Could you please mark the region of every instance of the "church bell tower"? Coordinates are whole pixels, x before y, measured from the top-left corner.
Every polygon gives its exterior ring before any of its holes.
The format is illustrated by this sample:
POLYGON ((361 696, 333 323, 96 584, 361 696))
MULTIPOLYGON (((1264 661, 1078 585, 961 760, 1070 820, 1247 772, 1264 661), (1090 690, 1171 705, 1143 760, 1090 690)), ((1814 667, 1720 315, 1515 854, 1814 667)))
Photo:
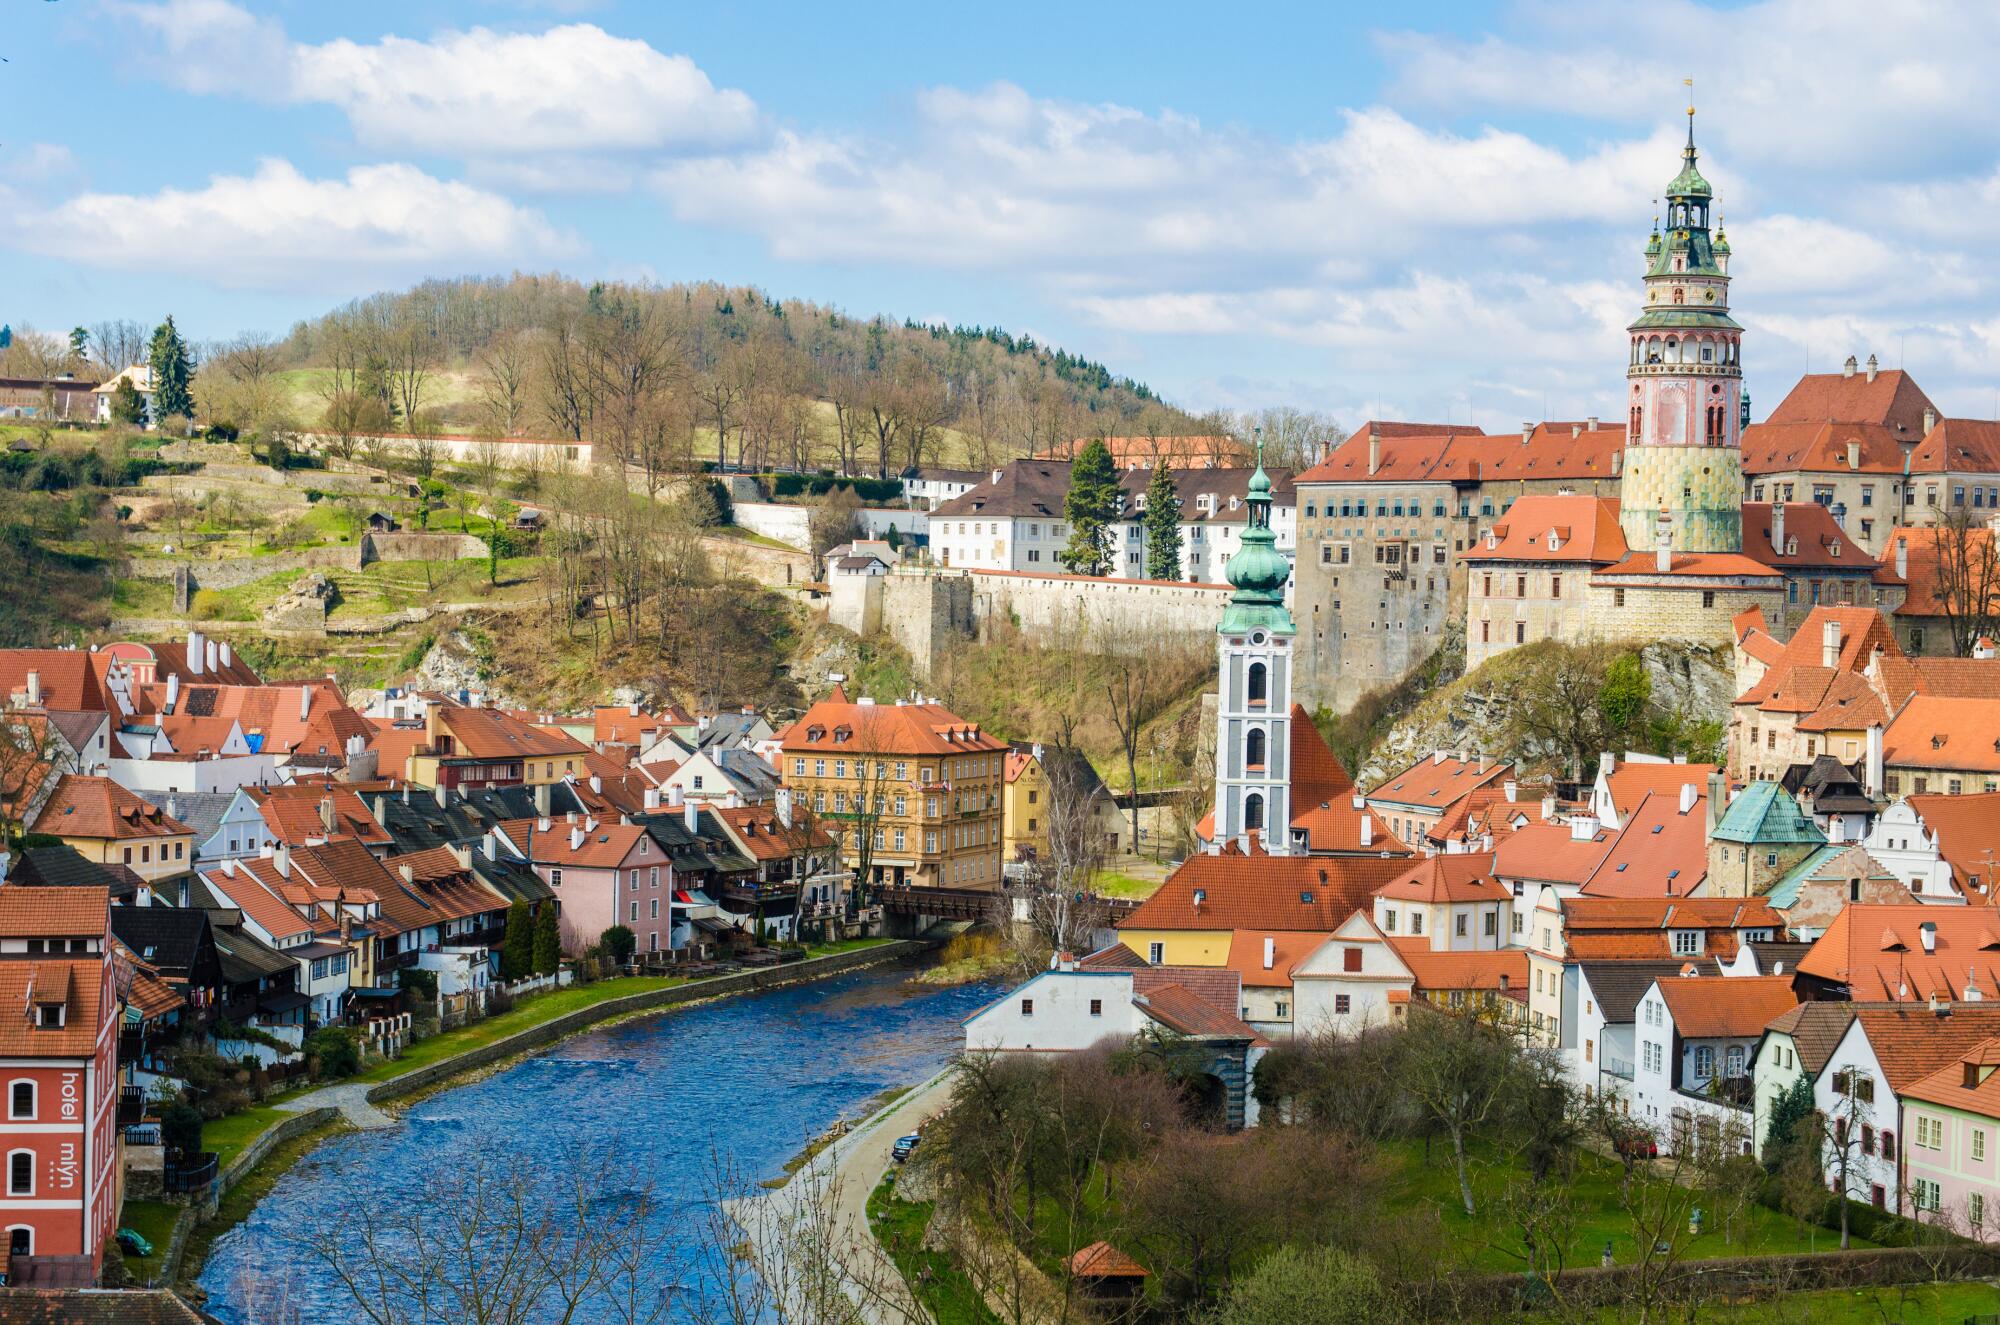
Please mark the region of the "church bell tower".
POLYGON ((1711 236, 1712 188, 1698 170, 1691 105, 1682 169, 1667 187, 1664 232, 1658 217, 1646 248, 1645 301, 1641 316, 1630 325, 1628 424, 1621 479, 1621 524, 1629 548, 1653 550, 1660 529, 1669 529, 1676 552, 1737 552, 1741 550, 1742 467, 1740 445, 1742 399, 1741 327, 1729 314, 1729 245, 1719 224, 1711 236))
POLYGON ((1278 855, 1290 851, 1290 767, 1291 677, 1296 627, 1283 599, 1291 567, 1277 550, 1271 525, 1272 485, 1263 468, 1260 441, 1256 469, 1247 489, 1248 523, 1238 551, 1228 560, 1226 577, 1235 590, 1218 629, 1220 650, 1215 841, 1224 842, 1257 833, 1267 851, 1278 855))

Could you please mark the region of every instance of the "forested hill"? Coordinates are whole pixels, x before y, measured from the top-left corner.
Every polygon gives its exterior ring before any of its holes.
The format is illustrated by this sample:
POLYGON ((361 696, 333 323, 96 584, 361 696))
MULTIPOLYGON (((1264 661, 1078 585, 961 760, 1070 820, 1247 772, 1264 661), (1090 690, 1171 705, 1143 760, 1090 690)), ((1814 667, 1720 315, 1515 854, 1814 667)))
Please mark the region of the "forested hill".
POLYGON ((1226 422, 1193 418, 1161 402, 1148 387, 1095 363, 997 328, 932 326, 883 318, 860 319, 828 307, 715 284, 587 286, 563 276, 517 275, 508 278, 433 280, 405 292, 373 295, 298 326, 280 343, 261 338, 209 348, 206 402, 254 428, 258 412, 289 413, 293 426, 488 428, 507 434, 582 437, 629 458, 836 466, 848 472, 886 472, 939 463, 977 468, 1057 442, 1089 435, 1226 431, 1226 422))

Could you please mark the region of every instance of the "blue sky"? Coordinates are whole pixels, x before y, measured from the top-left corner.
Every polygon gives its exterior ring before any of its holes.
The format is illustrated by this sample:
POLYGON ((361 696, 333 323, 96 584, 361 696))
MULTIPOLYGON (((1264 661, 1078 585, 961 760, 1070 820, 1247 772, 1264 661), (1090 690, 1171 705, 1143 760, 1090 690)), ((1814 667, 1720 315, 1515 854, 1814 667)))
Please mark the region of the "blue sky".
POLYGON ((1332 412, 1512 426, 1525 418, 1615 414, 1642 247, 1659 188, 1676 170, 1685 76, 1695 76, 1699 139, 1730 230, 1752 395, 1767 407, 1806 369, 1831 370, 1850 352, 1909 367, 1950 412, 1991 417, 2000 380, 2000 319, 1989 247, 2000 225, 2000 9, 1786 0, 1744 5, 1533 3, 1405 7, 1310 5, 702 5, 575 0, 235 3, 229 0, 7 0, 0 56, 0 321, 50 328, 171 311, 200 338, 284 328, 345 298, 432 275, 559 269, 584 277, 727 280, 870 313, 1004 325, 1100 359, 1194 408, 1293 404, 1332 412))

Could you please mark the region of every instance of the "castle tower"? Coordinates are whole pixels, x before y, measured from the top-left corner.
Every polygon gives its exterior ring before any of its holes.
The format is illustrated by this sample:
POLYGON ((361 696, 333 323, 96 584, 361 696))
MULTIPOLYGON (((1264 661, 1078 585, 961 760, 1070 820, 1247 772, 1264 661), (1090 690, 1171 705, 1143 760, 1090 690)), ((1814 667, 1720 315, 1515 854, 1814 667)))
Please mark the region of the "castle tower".
POLYGON ((1740 443, 1743 398, 1740 353, 1741 327, 1728 314, 1728 243, 1720 227, 1710 234, 1711 187, 1697 169, 1692 106, 1682 168, 1667 188, 1666 232, 1656 226, 1646 247, 1645 310, 1630 327, 1628 431, 1621 478, 1621 525, 1630 548, 1650 550, 1665 511, 1679 552, 1740 552, 1742 477, 1740 443))
POLYGON ((1272 854, 1284 854, 1290 849, 1290 753, 1291 671, 1295 625, 1283 599, 1290 570, 1285 558, 1275 550, 1271 526, 1271 484, 1262 466, 1260 441, 1257 468, 1247 490, 1248 524, 1239 549, 1227 562, 1226 577, 1235 590, 1219 626, 1220 651, 1215 842, 1229 841, 1255 831, 1272 854))

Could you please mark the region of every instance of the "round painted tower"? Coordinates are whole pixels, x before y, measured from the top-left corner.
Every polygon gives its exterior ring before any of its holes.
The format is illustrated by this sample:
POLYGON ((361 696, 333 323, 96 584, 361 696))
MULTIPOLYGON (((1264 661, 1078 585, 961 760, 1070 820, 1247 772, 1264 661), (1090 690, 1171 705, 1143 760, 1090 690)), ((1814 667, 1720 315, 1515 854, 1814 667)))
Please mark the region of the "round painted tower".
POLYGON ((1621 522, 1628 545, 1637 551, 1655 548, 1658 527, 1670 527, 1675 551, 1740 552, 1743 490, 1740 446, 1741 326, 1728 315, 1728 243, 1720 227, 1710 234, 1711 186, 1698 171, 1691 109, 1682 169, 1668 186, 1664 233, 1658 217, 1646 249, 1645 310, 1630 326, 1628 431, 1621 478, 1621 522))

